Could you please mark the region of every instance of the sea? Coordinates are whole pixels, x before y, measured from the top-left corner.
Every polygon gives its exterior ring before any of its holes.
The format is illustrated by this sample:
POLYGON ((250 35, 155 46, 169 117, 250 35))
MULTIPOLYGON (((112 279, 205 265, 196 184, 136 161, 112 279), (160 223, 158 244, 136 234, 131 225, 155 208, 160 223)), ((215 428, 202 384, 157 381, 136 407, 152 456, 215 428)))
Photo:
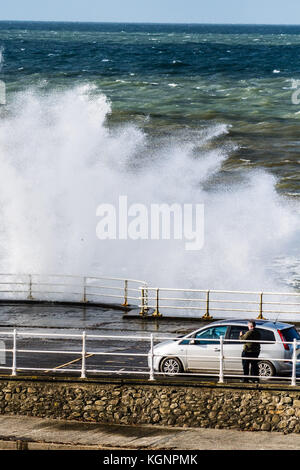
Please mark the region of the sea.
POLYGON ((0 264, 3 272, 21 272, 108 275, 145 280, 154 286, 209 289, 254 289, 298 292, 300 287, 299 221, 300 185, 300 26, 240 25, 18 22, 0 21, 0 80, 6 91, 5 101, 0 106, 0 264), (187 251, 183 240, 155 240, 137 239, 99 240, 96 235, 97 207, 104 203, 116 206, 120 195, 126 196, 130 204, 202 204, 204 208, 204 245, 197 251, 187 251))

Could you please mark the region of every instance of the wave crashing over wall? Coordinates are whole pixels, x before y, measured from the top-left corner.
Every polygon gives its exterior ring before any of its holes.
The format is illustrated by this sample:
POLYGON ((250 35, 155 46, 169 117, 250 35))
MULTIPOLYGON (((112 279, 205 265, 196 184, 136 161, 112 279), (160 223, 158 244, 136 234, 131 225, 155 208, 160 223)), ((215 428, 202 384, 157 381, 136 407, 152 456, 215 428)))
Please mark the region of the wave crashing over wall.
POLYGON ((109 126, 106 120, 112 109, 107 99, 90 84, 62 91, 45 92, 30 90, 10 96, 10 102, 1 116, 0 139, 0 211, 1 223, 0 244, 1 270, 9 272, 20 272, 110 275, 143 279, 154 285, 206 289, 275 289, 281 284, 296 285, 293 273, 281 275, 279 263, 275 266, 273 262, 281 257, 294 260, 299 236, 299 210, 295 203, 285 199, 276 192, 274 178, 263 170, 237 173, 227 184, 222 166, 234 149, 233 144, 223 144, 229 128, 224 124, 208 125, 206 129, 182 131, 159 136, 148 135, 142 128, 131 123, 109 126), (99 240, 96 235, 96 210, 98 205, 104 203, 116 204, 120 195, 127 195, 129 203, 203 204, 205 208, 205 246, 199 251, 188 252, 182 240, 99 240))

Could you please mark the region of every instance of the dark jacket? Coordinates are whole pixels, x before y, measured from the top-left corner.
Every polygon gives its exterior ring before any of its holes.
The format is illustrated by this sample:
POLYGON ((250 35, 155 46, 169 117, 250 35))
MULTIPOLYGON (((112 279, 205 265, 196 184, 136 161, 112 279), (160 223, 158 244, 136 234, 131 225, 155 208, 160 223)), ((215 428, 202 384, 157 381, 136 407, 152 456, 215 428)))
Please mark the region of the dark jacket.
MULTIPOLYGON (((260 333, 258 329, 256 328, 252 328, 254 329, 249 330, 243 335, 239 338, 244 341, 245 340, 258 341, 260 338, 260 333)), ((246 342, 244 345, 243 349, 245 352, 252 353, 259 353, 260 351, 260 343, 252 342, 246 342)))

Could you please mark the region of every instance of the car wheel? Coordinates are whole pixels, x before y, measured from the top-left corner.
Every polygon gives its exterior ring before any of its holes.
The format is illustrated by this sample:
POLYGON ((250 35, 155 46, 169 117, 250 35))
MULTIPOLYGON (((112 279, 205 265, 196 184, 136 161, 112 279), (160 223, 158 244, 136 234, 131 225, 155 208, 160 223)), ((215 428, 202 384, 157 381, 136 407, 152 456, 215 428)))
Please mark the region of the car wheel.
POLYGON ((165 358, 162 362, 160 367, 161 371, 162 372, 169 375, 174 375, 179 373, 183 371, 182 365, 179 359, 175 358, 165 358))
POLYGON ((275 375, 275 369, 272 363, 271 363, 267 361, 261 361, 258 363, 259 371, 259 376, 262 377, 271 377, 275 375))

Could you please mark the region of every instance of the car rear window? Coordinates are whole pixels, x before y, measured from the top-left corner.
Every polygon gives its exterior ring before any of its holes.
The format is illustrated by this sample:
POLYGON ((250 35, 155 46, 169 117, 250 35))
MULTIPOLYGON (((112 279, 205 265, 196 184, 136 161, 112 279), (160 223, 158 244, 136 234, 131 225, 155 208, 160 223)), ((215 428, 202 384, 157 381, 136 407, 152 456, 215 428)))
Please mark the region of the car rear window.
POLYGON ((275 337, 273 332, 272 331, 261 328, 258 328, 258 329, 260 333, 260 339, 263 341, 275 341, 275 337))
POLYGON ((294 338, 295 339, 300 340, 300 336, 298 332, 295 327, 292 327, 287 329, 281 330, 281 332, 285 340, 289 342, 292 342, 294 338))

